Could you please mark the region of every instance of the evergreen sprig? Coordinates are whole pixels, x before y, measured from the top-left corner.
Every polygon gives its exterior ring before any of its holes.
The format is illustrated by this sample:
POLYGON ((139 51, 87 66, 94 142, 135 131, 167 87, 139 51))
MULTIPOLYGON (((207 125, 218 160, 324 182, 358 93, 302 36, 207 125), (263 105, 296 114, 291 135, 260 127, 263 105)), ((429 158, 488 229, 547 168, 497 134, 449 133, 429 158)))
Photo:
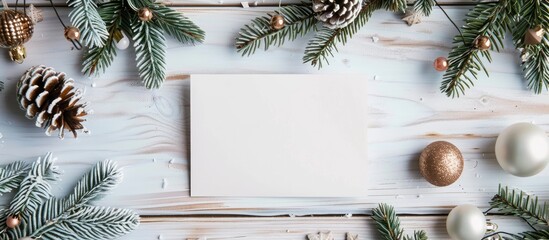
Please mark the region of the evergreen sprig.
POLYGON ((462 34, 456 36, 453 41, 455 45, 448 57, 449 68, 444 75, 442 84, 441 91, 452 97, 458 97, 463 94, 466 88, 471 88, 474 84, 473 79, 477 79, 478 71, 484 71, 488 76, 489 74, 480 57, 486 58, 490 63, 492 59, 489 51, 483 51, 475 47, 475 41, 480 36, 485 36, 489 38, 492 44, 490 49, 498 51, 504 47, 502 41, 506 31, 509 27, 512 20, 510 13, 514 0, 502 0, 498 2, 492 2, 478 3, 467 15, 466 24, 462 29, 462 34))
POLYGON ((404 235, 404 231, 400 226, 400 220, 392 206, 385 204, 379 204, 377 208, 373 209, 372 217, 381 236, 383 240, 428 240, 427 234, 423 230, 415 231, 413 236, 404 235))
POLYGON ((180 42, 186 44, 194 44, 203 42, 205 37, 205 32, 200 28, 193 22, 182 14, 170 8, 163 5, 155 4, 152 9, 156 18, 153 20, 156 25, 162 29, 171 36, 178 40, 180 42))
POLYGON ((547 226, 548 223, 547 206, 546 204, 540 205, 537 197, 533 197, 521 191, 509 190, 509 187, 502 187, 500 185, 497 193, 492 199, 490 203, 491 207, 497 208, 499 212, 508 215, 514 215, 522 218, 526 220, 532 224, 539 225, 543 225, 547 226))
POLYGON ((431 14, 432 10, 435 5, 435 0, 417 0, 414 2, 413 9, 417 12, 421 12, 424 16, 428 16, 431 14))
POLYGON ((81 34, 80 40, 87 46, 91 48, 96 47, 103 47, 109 35, 108 34, 107 28, 105 23, 98 12, 97 6, 94 0, 68 0, 68 6, 72 8, 71 13, 70 11, 69 16, 70 20, 74 26, 80 30, 81 34))
POLYGON ((237 51, 242 53, 243 56, 250 56, 258 49, 262 47, 267 50, 272 46, 280 46, 287 41, 292 41, 299 37, 303 36, 312 30, 313 30, 317 22, 311 7, 312 2, 308 1, 300 4, 284 6, 274 13, 285 17, 285 27, 279 30, 272 29, 270 22, 273 15, 271 14, 254 19, 251 24, 245 26, 240 30, 239 35, 236 39, 236 45, 237 51))
POLYGON ((29 168, 29 166, 23 162, 18 161, 13 163, 9 164, 3 168, 0 168, 0 195, 11 192, 14 188, 15 190, 24 179, 29 168))
MULTIPOLYGON (((90 203, 111 189, 119 182, 121 175, 114 162, 108 161, 100 162, 76 184, 73 193, 64 198, 56 198, 52 196, 48 188, 43 187, 33 188, 34 193, 26 191, 28 182, 36 183, 54 181, 53 174, 45 174, 49 171, 53 173, 56 168, 52 165, 53 160, 49 153, 43 161, 39 160, 32 165, 25 178, 21 183, 16 197, 21 193, 28 193, 19 195, 32 200, 33 211, 19 211, 17 216, 21 219, 20 225, 12 229, 7 229, 5 222, 8 215, 12 216, 9 209, 19 209, 18 201, 12 201, 10 208, 0 210, 0 221, 4 224, 0 224, 0 239, 4 240, 13 239, 20 239, 24 237, 30 237, 34 239, 48 240, 65 239, 73 240, 112 239, 117 238, 135 229, 139 223, 139 217, 132 210, 91 206, 90 203), (43 196, 40 198, 33 197, 34 195, 43 196)), ((9 165, 3 169, 22 169, 21 165, 9 165)), ((20 201, 26 203, 32 201, 23 199, 20 201)), ((12 182, 18 182, 15 178, 12 182)))
POLYGON ((139 75, 142 80, 145 87, 149 89, 154 88, 159 88, 165 80, 166 74, 166 64, 165 60, 166 50, 166 40, 162 32, 162 29, 152 22, 145 22, 141 21, 136 17, 134 17, 131 22, 133 34, 134 47, 136 51, 136 61, 139 75))

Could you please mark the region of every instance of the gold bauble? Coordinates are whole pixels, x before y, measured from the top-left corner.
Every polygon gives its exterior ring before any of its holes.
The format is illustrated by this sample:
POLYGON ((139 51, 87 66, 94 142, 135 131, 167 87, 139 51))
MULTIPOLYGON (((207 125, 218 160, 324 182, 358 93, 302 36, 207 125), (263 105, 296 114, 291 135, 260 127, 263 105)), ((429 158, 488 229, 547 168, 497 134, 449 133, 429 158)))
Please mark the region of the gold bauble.
POLYGON ((152 20, 153 16, 153 12, 149 8, 145 7, 138 9, 138 16, 141 21, 145 21, 146 22, 152 20))
POLYGON ((284 17, 282 15, 276 14, 277 15, 273 15, 270 22, 271 26, 271 28, 275 30, 279 30, 283 28, 284 28, 285 22, 284 17))
POLYGON ((64 35, 67 40, 71 40, 78 41, 80 38, 80 31, 78 28, 71 26, 65 28, 64 35))
POLYGON ((25 49, 23 44, 30 40, 33 34, 34 26, 30 18, 26 15, 20 12, 12 10, 6 9, 1 11, 0 12, 0 47, 5 48, 10 48, 9 53, 12 60, 18 63, 22 63, 26 56, 25 49))
POLYGON ((459 149, 451 143, 444 141, 439 141, 429 144, 422 152, 419 161, 419 167, 421 175, 430 183, 436 186, 447 186, 458 180, 464 168, 464 159, 459 149))
POLYGON ((541 43, 542 42, 545 31, 542 27, 543 26, 538 26, 532 29, 528 29, 525 34, 524 41, 525 44, 528 45, 537 45, 541 43))
POLYGON ((20 221, 19 217, 15 216, 8 216, 6 220, 6 226, 11 229, 18 227, 20 225, 20 221))
POLYGON ((491 41, 489 37, 485 36, 480 36, 476 38, 474 44, 475 48, 482 50, 489 50, 491 47, 491 41))

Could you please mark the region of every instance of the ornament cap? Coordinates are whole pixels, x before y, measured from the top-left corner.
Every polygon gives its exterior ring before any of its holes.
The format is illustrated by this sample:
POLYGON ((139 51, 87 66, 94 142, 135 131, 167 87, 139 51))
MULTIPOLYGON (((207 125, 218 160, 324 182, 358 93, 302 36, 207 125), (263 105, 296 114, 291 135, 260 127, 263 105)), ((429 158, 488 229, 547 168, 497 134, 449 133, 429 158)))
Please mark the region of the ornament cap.
POLYGON ((152 10, 147 7, 143 7, 138 10, 138 16, 140 20, 146 22, 152 20, 153 16, 153 14, 152 10))
POLYGON ((26 49, 23 45, 19 45, 10 49, 9 50, 10 59, 15 62, 19 64, 22 64, 24 61, 26 57, 26 49))

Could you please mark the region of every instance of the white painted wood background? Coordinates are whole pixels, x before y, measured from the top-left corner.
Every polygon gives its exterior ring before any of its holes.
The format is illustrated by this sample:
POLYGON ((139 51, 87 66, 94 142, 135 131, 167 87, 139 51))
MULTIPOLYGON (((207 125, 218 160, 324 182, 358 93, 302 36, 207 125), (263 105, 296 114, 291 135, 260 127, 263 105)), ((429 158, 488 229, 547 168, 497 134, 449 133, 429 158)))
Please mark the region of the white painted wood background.
MULTIPOLYGON (((362 239, 376 239, 374 227, 367 216, 380 201, 392 204, 403 214, 403 226, 410 230, 424 228, 433 239, 447 239, 444 224, 446 214, 457 204, 471 203, 485 210, 499 183, 523 189, 547 200, 549 196, 548 182, 549 170, 530 178, 517 178, 505 173, 495 161, 494 145, 497 134, 508 125, 522 121, 534 122, 549 131, 549 94, 535 95, 526 89, 518 65, 518 52, 508 43, 508 48, 494 57, 494 63, 488 65, 492 77, 481 76, 474 89, 468 90, 466 96, 458 99, 449 99, 438 91, 442 74, 432 70, 432 60, 438 56, 446 55, 456 32, 438 9, 421 24, 409 28, 395 13, 377 12, 368 24, 331 60, 331 64, 320 71, 301 63, 302 54, 309 36, 268 52, 259 51, 255 56, 243 58, 233 49, 234 40, 240 27, 253 18, 275 9, 271 7, 241 8, 236 6, 241 0, 169 1, 208 32, 205 43, 197 46, 183 46, 170 39, 167 59, 169 78, 162 89, 149 91, 142 87, 136 75, 132 50, 122 51, 107 73, 99 77, 89 78, 80 74, 81 52, 73 50, 62 34, 63 30, 51 9, 44 7, 45 20, 37 25, 33 39, 27 45, 28 57, 23 65, 8 62, 5 49, 0 52, 0 78, 6 82, 6 89, 0 93, 0 159, 2 164, 18 160, 32 160, 52 150, 59 159, 58 163, 65 172, 63 180, 55 186, 57 194, 66 194, 78 178, 96 162, 108 158, 118 161, 124 169, 125 182, 98 204, 135 209, 143 216, 141 228, 124 239, 180 239, 201 237, 211 239, 305 239, 306 234, 321 231, 333 230, 341 240, 345 231, 360 233, 362 239), (370 197, 360 199, 244 198, 189 198, 188 146, 189 73, 300 73, 323 74, 352 73, 365 74, 369 82, 369 97, 371 118, 369 132, 371 168, 364 171, 370 176, 370 197), (75 78, 79 87, 86 89, 86 97, 96 114, 89 116, 86 126, 92 131, 91 135, 82 135, 76 140, 69 138, 62 141, 54 137, 47 137, 26 118, 15 101, 15 84, 20 75, 29 67, 38 64, 49 65, 75 78), (417 158, 423 147, 435 140, 449 140, 461 149, 466 159, 462 177, 453 186, 441 188, 430 186, 418 173, 417 158), (380 38, 376 43, 372 37, 380 38)), ((445 1, 450 15, 460 24, 468 7, 463 5, 474 1, 445 1)), ((513 232, 527 229, 512 219, 495 216, 502 229, 513 232)), ((268 5, 278 4, 276 0, 264 0, 257 3, 268 5)), ((61 7, 59 12, 66 18, 68 11, 61 7)), ((8 197, 0 198, 0 204, 6 204, 8 197)))

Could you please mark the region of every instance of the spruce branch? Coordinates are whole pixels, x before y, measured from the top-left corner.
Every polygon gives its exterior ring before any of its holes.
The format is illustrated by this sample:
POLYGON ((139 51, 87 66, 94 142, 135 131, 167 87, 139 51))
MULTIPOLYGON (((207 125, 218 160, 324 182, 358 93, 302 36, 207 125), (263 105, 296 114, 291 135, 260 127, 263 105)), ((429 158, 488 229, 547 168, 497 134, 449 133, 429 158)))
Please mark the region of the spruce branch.
POLYGON ((249 56, 263 46, 264 50, 268 50, 270 46, 280 46, 286 41, 292 41, 299 37, 303 36, 312 30, 313 30, 317 22, 311 7, 312 2, 308 1, 300 4, 284 6, 274 13, 285 17, 285 27, 279 30, 272 29, 270 23, 272 14, 254 19, 251 24, 245 26, 241 29, 237 38, 236 39, 236 47, 237 51, 242 53, 243 56, 249 56))
POLYGON ((153 88, 159 88, 165 80, 166 74, 166 64, 165 60, 166 50, 166 40, 160 28, 152 22, 145 22, 141 21, 136 17, 134 16, 131 23, 133 34, 134 47, 136 52, 136 60, 140 78, 141 78, 146 88, 150 89, 153 88))
POLYGON ((373 209, 372 215, 372 219, 374 220, 379 233, 380 233, 383 240, 428 240, 427 234, 423 230, 415 231, 413 236, 404 235, 404 230, 400 226, 400 220, 392 206, 385 204, 379 204, 377 208, 373 209))
POLYGON ((0 168, 0 195, 11 192, 14 188, 15 190, 24 179, 29 168, 28 165, 20 161, 16 161, 18 162, 11 163, 7 165, 3 168, 0 168))
POLYGON ((416 0, 414 3, 413 8, 416 12, 420 12, 425 16, 429 16, 431 13, 435 4, 435 0, 416 0))
POLYGON ((112 63, 116 55, 115 40, 114 38, 117 33, 120 33, 120 27, 122 20, 122 2, 119 0, 113 0, 113 1, 100 5, 99 14, 107 26, 109 35, 102 47, 97 47, 89 48, 85 54, 84 54, 82 66, 83 66, 82 72, 88 75, 103 73, 112 63))
POLYGON ((88 204, 92 201, 98 200, 102 196, 115 187, 122 179, 122 174, 113 161, 106 161, 100 162, 95 165, 90 172, 83 176, 81 180, 77 183, 72 193, 65 200, 67 204, 77 207, 83 205, 88 204))
POLYGON ((508 187, 503 188, 500 184, 497 194, 492 198, 490 203, 491 207, 498 209, 499 212, 508 215, 513 215, 524 219, 533 225, 542 225, 547 226, 548 223, 547 206, 546 204, 540 205, 537 197, 533 197, 521 191, 517 192, 514 189, 510 191, 508 187))
POLYGON ((478 75, 478 71, 484 71, 488 76, 489 74, 480 57, 485 57, 490 63, 492 59, 489 51, 482 51, 475 48, 474 43, 477 37, 482 36, 487 36, 491 41, 493 50, 499 51, 503 46, 502 40, 512 20, 512 8, 514 0, 502 0, 498 2, 479 3, 467 14, 465 26, 462 29, 462 34, 455 36, 453 42, 454 46, 448 57, 449 67, 443 77, 443 81, 440 89, 448 96, 457 97, 464 93, 465 89, 474 86, 473 79, 477 79, 478 75))
POLYGON ((155 17, 153 20, 156 25, 161 28, 167 33, 182 43, 187 43, 194 44, 203 42, 205 37, 205 32, 193 22, 182 14, 170 8, 160 4, 154 4, 152 8, 155 17))
POLYGON ((81 32, 81 41, 87 46, 91 48, 96 47, 100 47, 104 45, 109 35, 108 34, 107 28, 105 23, 102 19, 98 12, 97 6, 94 0, 68 0, 68 6, 73 8, 69 15, 70 20, 74 26, 78 28, 81 32))
POLYGON ((332 29, 325 27, 320 28, 317 32, 316 36, 309 42, 304 54, 303 61, 304 63, 308 63, 319 68, 322 68, 323 64, 329 64, 328 59, 329 57, 333 57, 333 53, 338 51, 337 46, 338 43, 346 44, 349 39, 365 25, 373 13, 375 11, 384 7, 390 9, 399 7, 399 4, 390 4, 390 2, 400 2, 398 1, 394 1, 372 0, 364 5, 355 20, 346 27, 338 29, 332 29))
POLYGON ((16 194, 10 204, 10 208, 9 215, 15 216, 29 212, 33 212, 41 203, 45 199, 51 198, 51 187, 48 181, 57 181, 59 173, 57 169, 53 164, 55 160, 50 152, 43 158, 38 158, 38 160, 31 165, 29 173, 22 181, 16 194))
POLYGON ((549 239, 549 231, 545 230, 539 230, 535 231, 531 231, 520 233, 519 234, 522 238, 519 239, 523 240, 536 240, 545 239, 549 239))

